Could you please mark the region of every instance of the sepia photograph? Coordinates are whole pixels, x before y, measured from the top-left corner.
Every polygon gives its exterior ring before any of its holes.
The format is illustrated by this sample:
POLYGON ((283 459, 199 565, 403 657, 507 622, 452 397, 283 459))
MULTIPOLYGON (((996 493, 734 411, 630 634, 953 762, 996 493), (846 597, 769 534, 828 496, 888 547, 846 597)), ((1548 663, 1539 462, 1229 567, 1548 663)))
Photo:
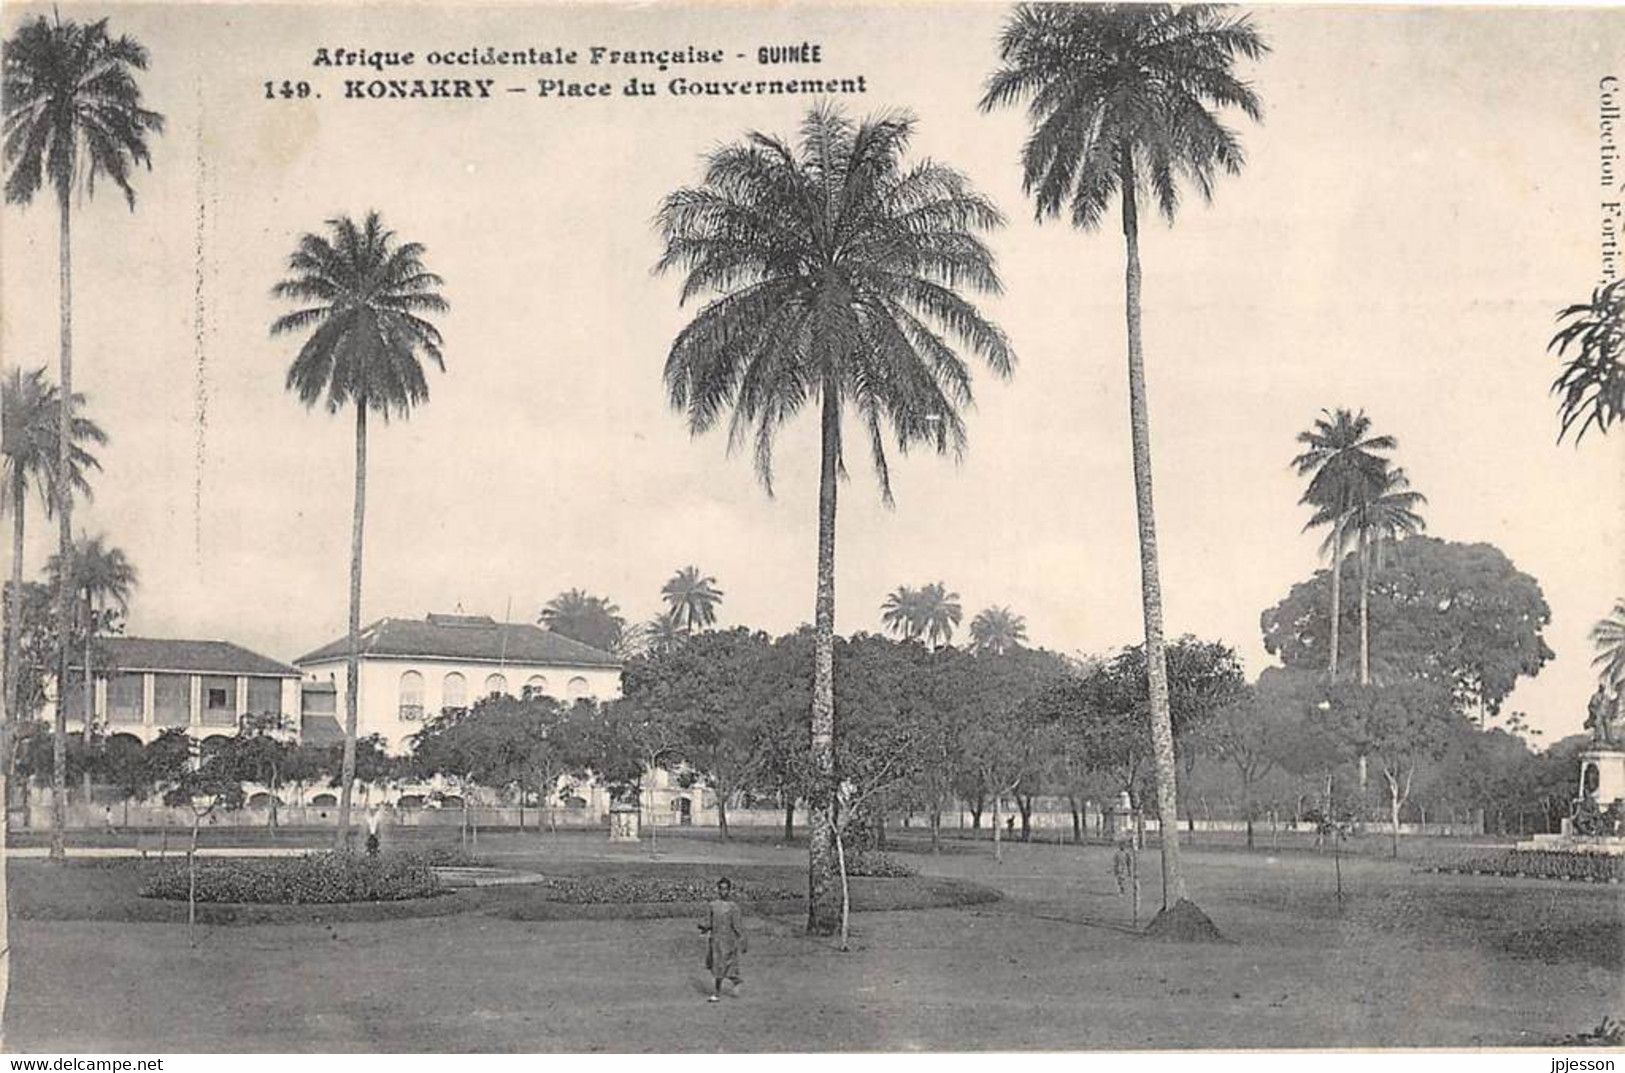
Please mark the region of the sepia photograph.
POLYGON ((1021 3, 983 0, 749 2, 10 0, 0 7, 0 547, 0 1051, 124 1061, 7 1068, 161 1072, 163 1055, 291 1056, 586 1053, 1195 1052, 1516 1052, 1535 1071, 1608 1070, 1625 1047, 1625 76, 1625 8, 1021 3))

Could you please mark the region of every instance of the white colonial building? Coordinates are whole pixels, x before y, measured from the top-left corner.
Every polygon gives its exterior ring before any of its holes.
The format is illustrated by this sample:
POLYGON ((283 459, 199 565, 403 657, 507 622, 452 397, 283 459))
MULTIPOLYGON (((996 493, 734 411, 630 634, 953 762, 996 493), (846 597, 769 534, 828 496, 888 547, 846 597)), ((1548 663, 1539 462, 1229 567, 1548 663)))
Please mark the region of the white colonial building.
MULTIPOLYGON (((407 739, 421 727, 424 720, 445 708, 466 708, 489 694, 520 696, 545 695, 567 703, 578 699, 611 700, 620 695, 620 661, 613 655, 530 624, 500 624, 488 616, 429 614, 424 620, 384 618, 362 629, 360 642, 357 736, 382 735, 392 753, 405 752, 407 739)), ((302 709, 309 718, 344 714, 348 639, 343 636, 295 660, 302 675, 302 709)))

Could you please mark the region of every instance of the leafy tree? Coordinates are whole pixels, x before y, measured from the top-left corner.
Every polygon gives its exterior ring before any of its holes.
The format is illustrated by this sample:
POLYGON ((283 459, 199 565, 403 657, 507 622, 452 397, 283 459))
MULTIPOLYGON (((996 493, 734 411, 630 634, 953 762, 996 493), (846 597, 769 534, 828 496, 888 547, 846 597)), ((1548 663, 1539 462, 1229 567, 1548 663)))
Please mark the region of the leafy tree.
POLYGON ((962 289, 996 293, 1000 286, 991 253, 976 234, 1001 224, 1001 215, 957 171, 932 161, 904 163, 915 122, 907 115, 886 115, 855 123, 833 108, 820 106, 807 113, 798 145, 762 132, 709 152, 701 185, 675 191, 662 203, 657 220, 665 248, 656 268, 684 274, 682 301, 711 296, 673 343, 663 374, 673 405, 686 414, 693 434, 709 431, 731 410, 730 445, 753 441, 758 475, 771 493, 772 448, 779 428, 809 404, 820 407, 820 466, 810 770, 809 931, 828 934, 837 926, 832 821, 835 789, 834 556, 838 477, 843 470, 842 412, 851 407, 862 423, 885 501, 892 501, 884 442, 889 429, 901 451, 915 444, 958 454, 966 443, 961 410, 972 401, 969 369, 951 339, 983 357, 998 376, 1008 376, 1015 360, 1003 334, 960 295, 962 289))
POLYGON ((1419 761, 1442 754, 1459 717, 1448 688, 1438 683, 1414 679, 1373 686, 1339 683, 1330 687, 1327 716, 1331 728, 1356 755, 1372 757, 1384 778, 1389 792, 1393 856, 1397 858, 1400 814, 1409 796, 1419 761))
POLYGON ((759 716, 760 691, 758 671, 772 646, 767 634, 738 629, 695 635, 683 645, 629 661, 623 671, 623 695, 635 706, 656 716, 674 732, 673 751, 694 773, 704 778, 715 796, 720 836, 728 839, 727 805, 731 794, 754 785, 769 754, 762 744, 767 725, 759 716))
MULTIPOLYGON (((999 44, 1001 67, 988 79, 982 110, 1027 102, 1032 131, 1023 148, 1024 188, 1034 199, 1039 220, 1067 212, 1074 227, 1095 231, 1105 220, 1113 197, 1119 199, 1126 250, 1125 294, 1131 438, 1139 535, 1145 639, 1149 655, 1149 709, 1163 831, 1172 831, 1178 815, 1175 762, 1164 652, 1162 601, 1152 486, 1150 437, 1141 326, 1141 277, 1138 212, 1142 199, 1153 201, 1171 224, 1179 203, 1181 179, 1209 198, 1217 172, 1239 173, 1245 156, 1236 135, 1218 119, 1217 111, 1232 107, 1257 121, 1263 112, 1255 92, 1232 72, 1237 58, 1257 59, 1268 49, 1248 18, 1214 6, 1021 4, 1007 22, 999 44)), ((1188 898, 1175 838, 1161 839, 1167 908, 1188 898)))
POLYGON ((429 387, 421 360, 426 357, 444 372, 441 333, 427 317, 450 308, 440 292, 443 281, 424 266, 422 244, 398 241, 394 232, 384 227, 377 211, 369 211, 360 225, 346 215, 327 220, 328 235, 303 234, 287 263, 288 276, 273 287, 272 295, 300 306, 271 323, 271 335, 309 333, 288 371, 286 385, 309 409, 322 401, 331 415, 351 405, 355 412, 354 504, 351 539, 348 647, 345 700, 345 738, 337 845, 350 838, 351 793, 355 777, 368 415, 409 417, 413 409, 429 401, 429 387))
MULTIPOLYGON (((48 380, 43 367, 26 372, 14 367, 0 386, 0 505, 12 511, 12 566, 9 593, 23 593, 24 542, 26 505, 30 489, 38 495, 47 518, 54 514, 57 495, 54 487, 62 406, 60 394, 48 380)), ((107 435, 96 423, 81 415, 85 397, 77 394, 72 409, 69 482, 73 491, 88 499, 92 493, 87 474, 101 465, 88 446, 106 445, 107 435)), ((22 603, 8 601, 3 708, 14 719, 26 718, 17 672, 21 652, 12 643, 21 637, 22 603)))
POLYGON ((1253 847, 1260 784, 1279 766, 1292 766, 1294 756, 1312 755, 1312 750, 1302 751, 1301 725, 1313 715, 1313 706, 1323 692, 1313 676, 1271 668, 1262 673, 1256 685, 1246 686, 1228 703, 1218 707, 1206 737, 1215 756, 1232 766, 1240 780, 1248 849, 1253 847))
POLYGON ((1597 622, 1590 632, 1590 638, 1597 652, 1592 661, 1592 666, 1599 668, 1599 681, 1612 692, 1619 693, 1625 690, 1625 600, 1616 600, 1611 614, 1597 622))
MULTIPOLYGON (((1395 544, 1389 566, 1371 581, 1372 677, 1377 684, 1417 679, 1447 688, 1459 707, 1478 710, 1481 723, 1495 715, 1520 676, 1534 676, 1553 655, 1540 632, 1550 622, 1550 611, 1537 580, 1518 570, 1504 554, 1489 544, 1460 544, 1418 535, 1395 544)), ((1329 626, 1326 610, 1327 571, 1294 586, 1286 597, 1260 616, 1265 648, 1290 668, 1312 670, 1321 667, 1329 626)))
POLYGON ((1014 613, 1007 607, 990 607, 978 613, 971 622, 972 650, 1000 655, 1025 645, 1027 641, 1025 619, 1020 615, 1014 613))
MULTIPOLYGON (((55 591, 43 584, 24 582, 20 598, 13 598, 8 584, 7 601, 15 610, 19 621, 15 633, 8 621, 6 628, 6 645, 16 647, 16 663, 8 663, 17 697, 13 713, 15 721, 24 722, 36 717, 48 701, 47 683, 53 677, 61 647, 54 612, 55 591)), ((85 639, 82 623, 75 622, 67 647, 75 651, 82 650, 85 639)))
POLYGON ((617 605, 605 597, 591 595, 580 589, 572 588, 549 601, 540 612, 539 623, 550 631, 606 652, 615 653, 621 650, 626 625, 617 605))
MULTIPOLYGON (((52 588, 68 585, 77 593, 82 602, 81 628, 84 634, 82 687, 84 720, 83 737, 87 743, 91 738, 94 719, 94 672, 92 664, 92 649, 103 615, 101 605, 111 602, 122 612, 127 610, 130 597, 137 583, 137 571, 122 548, 105 546, 104 537, 81 537, 75 544, 66 571, 61 555, 54 555, 46 566, 52 588)), ((64 701, 67 687, 65 682, 58 691, 64 701)))
MULTIPOLYGON (((111 181, 121 190, 132 212, 136 202, 130 174, 137 165, 152 165, 146 137, 163 129, 163 116, 144 107, 135 72, 147 69, 148 51, 131 36, 110 36, 106 19, 86 24, 41 16, 25 21, 4 45, 0 105, 4 118, 5 199, 10 204, 28 205, 47 185, 56 198, 59 229, 59 392, 62 399, 77 400, 73 387, 71 213, 75 188, 93 197, 97 178, 111 181)), ((58 704, 51 860, 63 860, 66 796, 64 716, 58 704)), ((59 530, 58 552, 66 561, 72 550, 72 481, 53 481, 59 530)), ((57 474, 72 474, 76 457, 75 422, 57 421, 57 474)), ((58 636, 72 633, 72 592, 64 588, 57 596, 58 636)), ((58 653, 57 682, 68 681, 71 656, 65 647, 58 653)))
POLYGON ((1561 396, 1559 407, 1560 427, 1558 442, 1579 422, 1575 438, 1576 446, 1593 426, 1603 435, 1625 411, 1625 362, 1622 358, 1622 344, 1625 340, 1625 280, 1597 286, 1588 302, 1573 304, 1558 312, 1557 320, 1568 322, 1553 337, 1547 347, 1562 359, 1573 345, 1574 351, 1550 389, 1561 396))
POLYGON ((1321 550, 1332 564, 1329 663, 1329 677, 1335 681, 1339 670, 1342 563, 1347 549, 1349 526, 1354 510, 1380 481, 1386 463, 1381 454, 1398 446, 1393 436, 1370 436, 1370 420, 1363 411, 1356 413, 1343 409, 1323 412, 1310 429, 1299 433, 1296 440, 1306 449, 1292 461, 1298 475, 1311 477, 1299 504, 1313 506, 1314 513, 1304 530, 1330 526, 1331 533, 1321 550))
POLYGON ((715 624, 717 608, 721 605, 725 593, 716 587, 716 578, 701 575, 698 567, 690 565, 679 570, 662 586, 661 595, 674 622, 686 633, 691 633, 697 628, 708 628, 715 624))

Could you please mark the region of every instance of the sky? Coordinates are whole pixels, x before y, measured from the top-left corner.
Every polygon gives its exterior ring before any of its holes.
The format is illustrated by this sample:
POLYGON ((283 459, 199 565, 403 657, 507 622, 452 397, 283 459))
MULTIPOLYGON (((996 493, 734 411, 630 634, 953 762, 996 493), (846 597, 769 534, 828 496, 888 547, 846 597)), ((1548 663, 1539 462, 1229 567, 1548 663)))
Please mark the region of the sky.
MULTIPOLYGON (((919 117, 914 150, 960 168, 1009 218, 990 238, 1006 290, 981 306, 1011 336, 1020 366, 1008 384, 980 372, 962 461, 917 454, 894 462, 895 509, 884 508, 864 458, 840 493, 837 629, 878 630, 881 600, 897 585, 946 581, 967 613, 1002 604, 1025 616, 1031 642, 1069 653, 1104 653, 1142 638, 1126 387, 1121 234, 1036 223, 1019 181, 1024 116, 976 110, 1005 8, 997 5, 589 6, 60 5, 64 17, 110 17, 151 49, 145 98, 168 118, 132 214, 110 188, 75 206, 75 385, 110 435, 91 505, 74 522, 126 549, 141 573, 128 633, 225 639, 288 661, 344 633, 354 440, 351 415, 306 410, 283 386, 297 342, 268 336, 281 305, 269 294, 299 236, 336 214, 378 210, 446 281, 445 373, 430 372, 431 400, 407 420, 372 424, 363 620, 456 610, 529 621, 552 595, 575 586, 612 597, 632 620, 655 614, 662 581, 696 563, 726 592, 721 621, 784 632, 812 618, 816 525, 817 416, 805 413, 781 435, 774 498, 719 433, 695 439, 665 400, 660 367, 685 318, 676 280, 651 273, 661 245, 650 221, 662 196, 698 179, 701 154, 750 130, 793 132, 810 98, 544 99, 516 92, 489 101, 341 100, 343 72, 311 66, 317 49, 724 48, 730 59, 702 77, 865 77, 869 93, 842 100, 855 114, 904 107, 919 117), (784 70, 757 66, 758 47, 818 43, 823 63, 784 70), (264 82, 310 80, 322 99, 266 100, 264 82)), ((1553 613, 1545 637, 1558 657, 1509 699, 1548 740, 1579 731, 1593 684, 1587 631, 1625 589, 1625 435, 1557 446, 1549 341, 1557 309, 1588 294, 1600 271, 1599 81, 1625 53, 1625 18, 1610 10, 1263 8, 1253 10, 1273 52, 1245 70, 1267 107, 1261 126, 1236 118, 1248 153, 1243 175, 1221 181, 1211 206, 1190 197, 1173 227, 1148 221, 1142 239, 1150 410, 1167 629, 1232 643, 1253 675, 1266 666, 1258 615, 1316 568, 1319 535, 1304 535, 1293 439, 1325 406, 1366 410, 1428 500, 1430 534, 1495 545, 1541 583, 1553 613)), ((50 202, 0 211, 0 361, 56 368, 56 221, 50 202)), ((41 570, 55 536, 31 501, 24 569, 41 570)), ((558 72, 500 70, 504 87, 558 72)), ((5 32, 45 6, 10 5, 5 32)), ((462 75, 418 63, 408 77, 462 75)))

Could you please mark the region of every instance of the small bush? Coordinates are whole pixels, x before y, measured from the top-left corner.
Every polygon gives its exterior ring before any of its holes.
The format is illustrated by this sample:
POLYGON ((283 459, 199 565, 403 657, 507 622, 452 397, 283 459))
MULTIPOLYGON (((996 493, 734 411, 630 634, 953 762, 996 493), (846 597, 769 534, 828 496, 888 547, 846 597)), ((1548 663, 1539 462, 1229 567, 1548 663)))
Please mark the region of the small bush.
MULTIPOLYGON (((290 904, 327 904, 390 901, 429 897, 444 892, 440 882, 422 858, 402 853, 371 857, 329 852, 290 858, 198 860, 196 874, 196 899, 205 903, 290 904)), ((188 898, 189 876, 185 861, 162 867, 149 878, 139 893, 145 897, 184 901, 188 898)))
POLYGON ((1625 880, 1625 857, 1607 855, 1545 851, 1507 850, 1477 853, 1427 861, 1421 866, 1425 869, 1458 872, 1483 872, 1497 875, 1604 882, 1625 880))
POLYGON ((847 861, 847 873, 849 877, 888 878, 907 878, 919 874, 917 869, 882 852, 870 850, 849 857, 847 861))

